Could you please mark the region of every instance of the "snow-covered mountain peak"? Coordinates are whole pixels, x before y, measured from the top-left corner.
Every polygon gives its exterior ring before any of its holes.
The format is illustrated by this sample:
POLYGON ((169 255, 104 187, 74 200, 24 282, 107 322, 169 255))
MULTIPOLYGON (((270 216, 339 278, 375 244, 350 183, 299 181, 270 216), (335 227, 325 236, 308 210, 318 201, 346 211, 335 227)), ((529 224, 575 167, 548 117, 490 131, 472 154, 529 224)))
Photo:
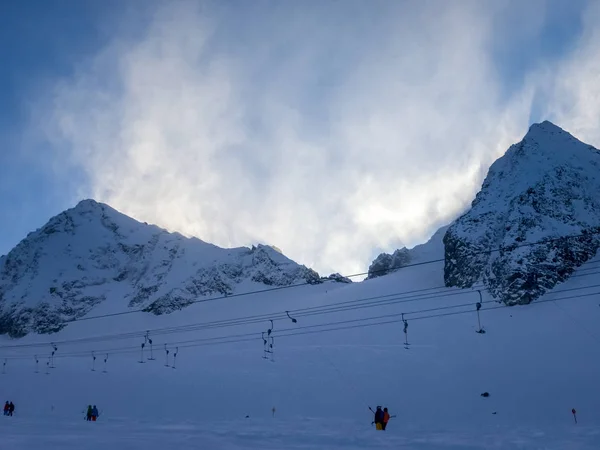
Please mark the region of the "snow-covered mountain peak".
POLYGON ((31 331, 50 332, 60 329, 65 321, 83 316, 99 305, 107 301, 116 303, 113 309, 121 311, 131 308, 141 308, 156 314, 168 313, 185 307, 202 297, 227 295, 268 286, 285 286, 300 283, 316 284, 323 281, 317 273, 290 260, 273 247, 264 245, 248 248, 223 249, 195 238, 187 238, 177 233, 170 233, 156 226, 141 223, 104 204, 91 200, 84 200, 71 209, 65 211, 50 219, 46 225, 30 234, 5 256, 0 259, 0 333, 21 336, 31 331))
POLYGON ((563 133, 570 134, 561 128, 548 120, 543 121, 538 123, 533 123, 529 128, 528 132, 524 138, 531 137, 536 134, 559 133, 563 133))
POLYGON ((493 296, 508 304, 529 303, 568 278, 576 268, 594 256, 600 245, 600 152, 549 121, 531 125, 528 132, 520 142, 511 146, 504 155, 493 163, 469 210, 448 227, 441 228, 429 242, 410 250, 405 248, 397 250, 392 254, 380 254, 369 267, 369 279, 384 275, 416 262, 438 259, 442 253, 445 259, 444 279, 447 286, 470 287, 481 280, 493 296), (562 239, 566 236, 580 236, 575 238, 562 239), (443 233, 443 246, 439 245, 443 233))
POLYGON ((547 120, 540 123, 535 123, 531 125, 523 140, 530 144, 537 144, 537 149, 548 152, 559 151, 563 150, 567 147, 567 153, 570 151, 584 151, 593 147, 583 143, 567 131, 547 120), (570 145, 574 145, 577 147, 569 148, 570 145))
POLYGON ((564 130, 549 122, 545 122, 532 126, 522 141, 510 147, 505 155, 492 164, 481 189, 473 203, 472 207, 496 209, 499 202, 503 203, 510 202, 514 196, 525 192, 536 185, 548 182, 564 187, 563 181, 569 182, 568 178, 573 178, 572 182, 579 184, 577 178, 582 177, 583 182, 592 180, 593 184, 597 184, 597 174, 600 167, 600 152, 592 146, 583 143, 564 130))
POLYGON ((594 255, 600 244, 597 233, 600 228, 600 152, 550 122, 544 122, 532 126, 522 141, 511 146, 506 153, 491 166, 480 191, 473 202, 471 209, 452 224, 444 239, 446 254, 445 278, 448 285, 467 287, 482 279, 495 295, 502 298, 506 303, 528 303, 568 277, 576 267, 594 255), (584 233, 590 235, 584 238, 525 247, 524 244, 584 233), (485 253, 500 247, 511 250, 493 254, 485 253))

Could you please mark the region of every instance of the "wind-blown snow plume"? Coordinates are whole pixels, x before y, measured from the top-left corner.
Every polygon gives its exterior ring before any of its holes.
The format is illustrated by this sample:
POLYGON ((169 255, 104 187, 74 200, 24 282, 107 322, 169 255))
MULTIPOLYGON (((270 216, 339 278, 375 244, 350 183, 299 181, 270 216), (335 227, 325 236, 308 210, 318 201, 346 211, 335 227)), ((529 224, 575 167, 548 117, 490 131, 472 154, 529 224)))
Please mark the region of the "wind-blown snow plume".
POLYGON ((545 110, 548 117, 555 120, 578 137, 596 147, 600 147, 600 31, 597 24, 600 19, 600 4, 596 2, 590 2, 589 6, 582 16, 583 31, 574 51, 565 62, 559 65, 550 83, 547 76, 542 78, 548 83, 542 89, 544 99, 549 100, 545 110))
POLYGON ((484 9, 477 3, 380 3, 372 10, 359 3, 249 9, 240 23, 228 17, 226 8, 190 3, 172 3, 159 7, 141 37, 127 39, 118 37, 68 78, 58 81, 50 99, 37 110, 47 136, 51 138, 58 166, 67 163, 86 174, 80 193, 108 203, 129 215, 224 246, 248 245, 257 241, 278 245, 289 256, 321 271, 354 272, 365 268, 366 263, 377 251, 417 243, 461 211, 475 193, 488 165, 526 130, 530 99, 529 90, 511 98, 503 91, 491 55, 492 35, 502 25, 494 21, 495 7, 484 9))

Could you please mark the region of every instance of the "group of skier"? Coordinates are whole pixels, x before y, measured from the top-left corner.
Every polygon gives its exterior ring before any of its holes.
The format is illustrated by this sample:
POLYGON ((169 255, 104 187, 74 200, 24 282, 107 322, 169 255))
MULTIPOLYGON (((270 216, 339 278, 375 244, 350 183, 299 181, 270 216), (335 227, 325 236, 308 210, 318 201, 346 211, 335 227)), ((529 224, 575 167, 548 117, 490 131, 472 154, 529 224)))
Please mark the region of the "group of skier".
MULTIPOLYGON (((377 406, 376 411, 374 411, 374 418, 373 422, 376 426, 376 430, 385 430, 390 419, 395 416, 390 416, 389 412, 387 407, 383 408, 383 410, 381 406, 377 406)), ((370 407, 369 409, 373 412, 373 410, 370 407)))
POLYGON ((99 415, 98 409, 97 408, 95 404, 92 408, 92 406, 88 404, 87 412, 85 417, 87 421, 96 421, 99 415))
POLYGON ((5 416, 13 416, 13 415, 15 408, 13 402, 6 401, 3 411, 5 416))

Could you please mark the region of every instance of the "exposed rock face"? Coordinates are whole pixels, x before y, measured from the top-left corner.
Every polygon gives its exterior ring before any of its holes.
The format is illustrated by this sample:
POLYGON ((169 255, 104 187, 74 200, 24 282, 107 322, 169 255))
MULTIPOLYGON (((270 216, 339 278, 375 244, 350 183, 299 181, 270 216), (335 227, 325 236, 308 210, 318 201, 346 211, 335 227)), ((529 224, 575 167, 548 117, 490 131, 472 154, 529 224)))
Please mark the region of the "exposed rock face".
POLYGON ((397 250, 392 254, 381 253, 369 266, 367 279, 370 279, 385 275, 401 268, 411 262, 410 250, 405 247, 397 250))
POLYGON ((155 314, 163 314, 182 309, 202 297, 229 295, 244 290, 264 289, 269 286, 284 286, 300 283, 317 284, 323 282, 316 272, 292 261, 270 246, 262 245, 251 248, 223 249, 196 239, 188 239, 176 233, 170 233, 155 226, 140 223, 107 206, 91 200, 87 200, 53 218, 42 228, 30 234, 7 255, 0 258, 0 333, 20 338, 30 332, 43 333, 56 332, 65 326, 65 322, 86 315, 98 305, 109 301, 116 311, 122 311, 128 308, 140 308, 155 314))
POLYGON ((530 303, 570 276, 576 268, 595 255, 600 245, 600 151, 583 143, 549 121, 532 126, 522 141, 510 147, 506 154, 492 165, 480 191, 473 202, 471 209, 452 224, 444 236, 445 252, 444 278, 447 286, 469 287, 481 279, 493 296, 509 305, 530 303), (578 236, 569 239, 563 236, 578 236))
POLYGON ((321 280, 324 281, 332 281, 344 283, 352 283, 352 280, 349 278, 342 275, 338 273, 334 273, 326 277, 322 277, 321 280))

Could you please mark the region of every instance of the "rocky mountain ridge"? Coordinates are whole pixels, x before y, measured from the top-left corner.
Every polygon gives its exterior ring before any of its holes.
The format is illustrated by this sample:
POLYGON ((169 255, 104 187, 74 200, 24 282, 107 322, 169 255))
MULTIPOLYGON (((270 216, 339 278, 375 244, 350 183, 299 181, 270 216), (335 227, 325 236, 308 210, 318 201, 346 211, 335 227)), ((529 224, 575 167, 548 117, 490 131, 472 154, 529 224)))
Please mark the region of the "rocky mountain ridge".
MULTIPOLYGON (((593 257, 600 247, 600 151, 580 141, 554 124, 547 122, 532 125, 522 141, 511 146, 504 155, 492 164, 480 190, 468 211, 458 218, 444 231, 443 246, 445 263, 444 278, 446 285, 468 288, 481 281, 495 298, 509 305, 530 303, 570 276, 575 269, 593 257)), ((413 251, 404 248, 396 251, 393 255, 381 254, 371 265, 370 271, 384 274, 399 269, 413 261, 413 251)))
POLYGON ((522 141, 510 147, 504 156, 492 165, 470 209, 450 226, 444 238, 445 252, 445 281, 448 286, 470 287, 480 279, 494 296, 508 305, 529 303, 568 278, 576 268, 595 256, 600 244, 600 151, 578 140, 570 134, 550 122, 544 122, 532 126, 522 141))
POLYGON ((31 332, 46 333, 59 331, 70 320, 80 318, 102 303, 109 301, 119 303, 119 310, 140 309, 155 314, 165 314, 184 308, 198 299, 300 283, 318 284, 326 280, 345 282, 350 281, 336 274, 322 279, 315 271, 291 261, 273 247, 262 245, 246 248, 223 249, 194 238, 189 239, 177 233, 170 233, 158 227, 140 223, 103 204, 90 200, 84 200, 75 207, 52 218, 45 226, 30 234, 5 256, 0 258, 0 333, 19 338, 31 332))

